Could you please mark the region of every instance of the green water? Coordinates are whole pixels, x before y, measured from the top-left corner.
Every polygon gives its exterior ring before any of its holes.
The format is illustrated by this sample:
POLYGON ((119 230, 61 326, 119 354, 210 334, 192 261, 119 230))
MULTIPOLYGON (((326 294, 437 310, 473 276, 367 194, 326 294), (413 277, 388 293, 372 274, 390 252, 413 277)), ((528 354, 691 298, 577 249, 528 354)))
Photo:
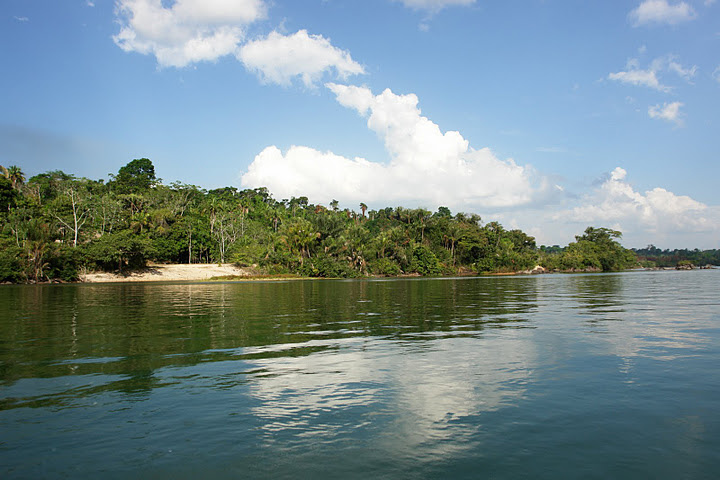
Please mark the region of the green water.
POLYGON ((720 270, 703 271, 444 279, 163 284, 0 286, 0 477, 5 478, 668 478, 719 478, 720 462, 720 270))

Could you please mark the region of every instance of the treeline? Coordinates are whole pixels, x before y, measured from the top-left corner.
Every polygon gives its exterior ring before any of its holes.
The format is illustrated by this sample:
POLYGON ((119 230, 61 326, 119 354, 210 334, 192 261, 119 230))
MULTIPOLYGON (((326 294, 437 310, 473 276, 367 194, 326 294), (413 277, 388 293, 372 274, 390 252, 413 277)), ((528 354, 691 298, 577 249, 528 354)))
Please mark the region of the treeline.
POLYGON ((686 249, 662 250, 653 245, 649 245, 645 248, 641 249, 633 249, 641 264, 646 267, 674 267, 685 264, 691 264, 696 266, 715 265, 720 265, 720 249, 701 250, 697 249, 691 250, 686 249))
POLYGON ((230 263, 253 267, 266 274, 291 273, 307 276, 334 277, 413 274, 428 275, 522 271, 541 265, 550 270, 612 271, 632 267, 637 263, 634 253, 619 245, 620 231, 590 227, 565 248, 537 248, 534 238, 519 230, 506 230, 497 221, 484 224, 477 214, 452 213, 446 206, 434 211, 399 207, 371 210, 362 202, 359 211, 339 208, 337 199, 326 206, 310 204, 307 197, 275 200, 265 188, 241 190, 229 187, 207 191, 185 183, 162 184, 149 158, 131 160, 106 182, 79 178, 58 170, 37 175, 27 180, 19 166, 3 167, 0 179, 0 282, 76 281, 83 270, 125 271, 143 267, 149 261, 163 263, 230 263))

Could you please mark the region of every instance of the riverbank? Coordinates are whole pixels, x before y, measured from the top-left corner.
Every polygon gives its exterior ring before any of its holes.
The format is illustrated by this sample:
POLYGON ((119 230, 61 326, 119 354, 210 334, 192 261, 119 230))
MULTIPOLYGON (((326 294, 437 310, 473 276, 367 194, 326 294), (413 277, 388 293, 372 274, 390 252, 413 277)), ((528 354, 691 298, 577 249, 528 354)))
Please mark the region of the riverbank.
POLYGON ((121 274, 117 273, 95 272, 87 273, 80 276, 80 282, 87 283, 130 282, 161 282, 184 281, 201 281, 208 280, 218 277, 254 277, 259 274, 254 269, 238 267, 232 264, 151 264, 141 270, 135 270, 121 274))
MULTIPOLYGON (((254 268, 248 268, 238 267, 232 264, 150 264, 146 268, 122 273, 93 272, 80 275, 80 282, 85 283, 152 282, 197 281, 224 280, 229 281, 252 280, 277 280, 300 279, 304 277, 293 275, 268 275, 254 268)), ((582 273, 599 272, 599 269, 592 269, 565 271, 548 271, 539 265, 532 269, 523 271, 486 273, 482 275, 497 276, 530 275, 549 273, 582 273)), ((474 272, 466 271, 457 274, 457 276, 474 276, 479 274, 474 272)), ((419 274, 397 275, 398 278, 419 277, 419 274)), ((675 266, 666 268, 656 268, 647 270, 676 270, 675 266)))
MULTIPOLYGON (((80 275, 80 282, 85 283, 151 282, 193 281, 226 280, 234 281, 255 279, 262 280, 270 280, 274 279, 285 280, 291 278, 303 278, 293 275, 268 275, 254 268, 245 268, 230 264, 149 264, 146 268, 139 270, 134 270, 123 273, 91 272, 80 275)), ((511 275, 545 273, 545 269, 538 266, 531 270, 515 272, 495 273, 490 275, 511 275)), ((458 276, 478 275, 474 272, 460 272, 458 276)), ((398 275, 399 278, 406 277, 419 277, 419 274, 409 274, 405 275, 398 275)))

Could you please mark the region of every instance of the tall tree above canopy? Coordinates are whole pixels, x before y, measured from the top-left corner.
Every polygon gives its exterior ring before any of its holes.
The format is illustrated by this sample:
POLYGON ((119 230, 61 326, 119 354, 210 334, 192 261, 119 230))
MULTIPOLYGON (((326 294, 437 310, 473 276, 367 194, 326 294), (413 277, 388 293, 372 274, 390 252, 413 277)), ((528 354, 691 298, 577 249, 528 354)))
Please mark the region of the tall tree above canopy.
POLYGON ((155 170, 151 161, 147 157, 133 160, 126 165, 120 168, 117 175, 112 175, 115 189, 118 193, 140 193, 154 186, 159 182, 155 174, 155 170))
POLYGON ((0 166, 0 170, 3 176, 9 180, 12 184, 13 189, 19 189, 21 185, 25 182, 25 176, 20 167, 12 165, 8 167, 0 166))
POLYGON ((568 247, 569 251, 576 250, 580 252, 587 258, 596 258, 600 266, 603 271, 616 271, 631 267, 637 260, 635 254, 631 251, 623 248, 617 240, 622 237, 622 232, 602 227, 598 228, 594 227, 588 227, 582 236, 576 236, 576 243, 571 243, 568 247))

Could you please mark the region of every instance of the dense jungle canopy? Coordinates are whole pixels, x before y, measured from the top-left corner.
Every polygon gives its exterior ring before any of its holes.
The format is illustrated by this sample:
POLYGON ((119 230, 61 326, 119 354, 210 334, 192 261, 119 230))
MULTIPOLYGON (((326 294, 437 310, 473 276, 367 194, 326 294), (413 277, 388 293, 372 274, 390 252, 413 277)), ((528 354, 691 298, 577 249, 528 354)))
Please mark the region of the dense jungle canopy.
POLYGON ((478 214, 454 213, 444 206, 435 211, 399 207, 371 210, 362 202, 358 211, 339 208, 337 199, 326 206, 310 204, 306 197, 277 200, 264 188, 241 190, 231 187, 207 190, 183 183, 162 184, 150 159, 143 158, 130 161, 107 181, 79 178, 59 170, 39 174, 27 180, 19 166, 2 167, 0 178, 0 282, 76 281, 83 270, 125 271, 143 267, 147 262, 170 263, 230 263, 253 267, 265 274, 289 273, 317 277, 351 277, 406 274, 435 275, 523 271, 540 265, 550 270, 575 271, 613 271, 637 266, 637 255, 619 244, 620 232, 609 229, 589 227, 566 247, 538 247, 534 238, 517 229, 507 230, 497 222, 484 223, 478 214))

